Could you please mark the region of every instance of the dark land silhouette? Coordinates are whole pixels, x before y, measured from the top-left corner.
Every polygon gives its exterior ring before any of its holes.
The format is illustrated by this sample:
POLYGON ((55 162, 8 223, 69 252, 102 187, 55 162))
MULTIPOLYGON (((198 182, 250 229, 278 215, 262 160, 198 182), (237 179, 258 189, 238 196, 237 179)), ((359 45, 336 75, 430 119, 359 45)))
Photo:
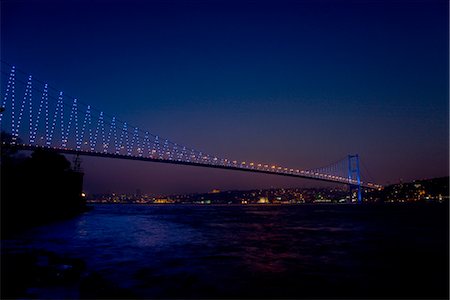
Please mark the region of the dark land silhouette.
MULTIPOLYGON (((1 157, 1 223, 2 237, 29 227, 74 216, 86 210, 85 200, 82 196, 83 178, 83 173, 75 171, 71 168, 71 163, 62 155, 47 150, 35 150, 29 157, 7 146, 2 146, 1 157)), ((9 134, 2 133, 2 141, 12 138, 9 134)))

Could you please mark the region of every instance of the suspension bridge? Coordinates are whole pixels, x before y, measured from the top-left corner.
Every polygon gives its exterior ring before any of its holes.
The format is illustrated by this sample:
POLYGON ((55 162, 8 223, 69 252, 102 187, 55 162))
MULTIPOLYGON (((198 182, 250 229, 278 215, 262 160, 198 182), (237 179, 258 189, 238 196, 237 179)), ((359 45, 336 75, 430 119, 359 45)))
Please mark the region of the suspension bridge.
POLYGON ((273 164, 257 162, 251 160, 241 161, 212 155, 177 143, 130 124, 82 102, 59 91, 8 64, 8 71, 2 71, 2 88, 1 92, 2 102, 0 114, 0 122, 2 132, 9 134, 10 138, 2 140, 2 145, 23 150, 47 149, 61 153, 135 160, 225 169, 303 178, 345 184, 357 189, 358 201, 361 201, 361 188, 380 189, 381 185, 361 180, 359 155, 350 155, 338 161, 323 167, 306 170, 273 164))

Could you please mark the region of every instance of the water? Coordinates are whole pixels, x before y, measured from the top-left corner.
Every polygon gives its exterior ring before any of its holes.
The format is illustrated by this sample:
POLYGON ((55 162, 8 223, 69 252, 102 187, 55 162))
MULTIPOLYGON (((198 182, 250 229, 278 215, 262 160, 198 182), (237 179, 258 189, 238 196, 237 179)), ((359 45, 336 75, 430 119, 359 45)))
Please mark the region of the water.
POLYGON ((84 260, 88 270, 98 272, 103 278, 141 298, 301 298, 371 297, 384 298, 431 298, 448 297, 448 205, 392 205, 388 206, 346 205, 251 206, 137 205, 96 205, 93 210, 74 219, 32 229, 13 239, 2 241, 3 252, 17 252, 32 249, 45 250, 84 260))

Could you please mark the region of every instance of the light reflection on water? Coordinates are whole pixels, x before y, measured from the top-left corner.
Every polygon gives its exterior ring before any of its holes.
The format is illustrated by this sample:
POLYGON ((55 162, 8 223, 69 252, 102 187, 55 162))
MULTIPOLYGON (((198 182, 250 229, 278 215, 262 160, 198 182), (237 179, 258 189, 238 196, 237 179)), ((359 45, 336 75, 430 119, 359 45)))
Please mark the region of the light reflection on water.
MULTIPOLYGON (((446 232, 438 229, 446 225, 445 215, 435 208, 348 206, 325 205, 315 206, 201 206, 165 205, 157 206, 135 205, 97 205, 93 210, 73 219, 33 229, 12 240, 5 240, 2 246, 9 251, 22 251, 28 249, 43 249, 85 260, 89 269, 100 272, 104 277, 122 287, 131 289, 141 297, 257 297, 294 297, 307 296, 322 297, 337 295, 355 295, 359 292, 383 294, 382 284, 399 276, 406 277, 404 284, 409 284, 424 271, 438 273, 446 270, 436 270, 438 264, 442 265, 441 256, 446 254, 446 232), (435 259, 418 260, 415 254, 424 252, 434 255, 435 259), (427 222, 417 222, 425 217, 427 222)), ((384 293, 393 287, 388 284, 384 293)))

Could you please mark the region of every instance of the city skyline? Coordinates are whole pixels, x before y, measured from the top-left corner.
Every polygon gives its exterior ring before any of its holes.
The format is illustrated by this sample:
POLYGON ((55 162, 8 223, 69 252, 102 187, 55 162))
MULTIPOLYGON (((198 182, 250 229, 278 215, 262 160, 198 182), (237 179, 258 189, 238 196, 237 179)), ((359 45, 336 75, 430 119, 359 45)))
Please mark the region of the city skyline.
MULTIPOLYGON (((133 123, 179 142, 217 155, 284 165, 305 169, 329 163, 352 153, 360 153, 363 164, 377 183, 448 176, 448 34, 445 2, 418 3, 398 2, 390 4, 383 1, 361 4, 324 1, 318 2, 283 2, 276 6, 270 3, 180 2, 162 3, 133 1, 134 5, 123 7, 123 1, 68 2, 38 1, 25 4, 11 1, 2 4, 2 59, 14 64, 85 102, 133 123), (27 32, 27 39, 14 40, 27 32), (66 22, 75 18, 84 22, 66 22), (224 22, 231 18, 237 23, 224 22)), ((277 187, 317 186, 307 181, 210 169, 83 157, 83 167, 86 173, 85 188, 88 192, 105 192, 114 188, 124 191, 140 190, 156 193, 200 192, 218 188, 223 190, 277 187)))

